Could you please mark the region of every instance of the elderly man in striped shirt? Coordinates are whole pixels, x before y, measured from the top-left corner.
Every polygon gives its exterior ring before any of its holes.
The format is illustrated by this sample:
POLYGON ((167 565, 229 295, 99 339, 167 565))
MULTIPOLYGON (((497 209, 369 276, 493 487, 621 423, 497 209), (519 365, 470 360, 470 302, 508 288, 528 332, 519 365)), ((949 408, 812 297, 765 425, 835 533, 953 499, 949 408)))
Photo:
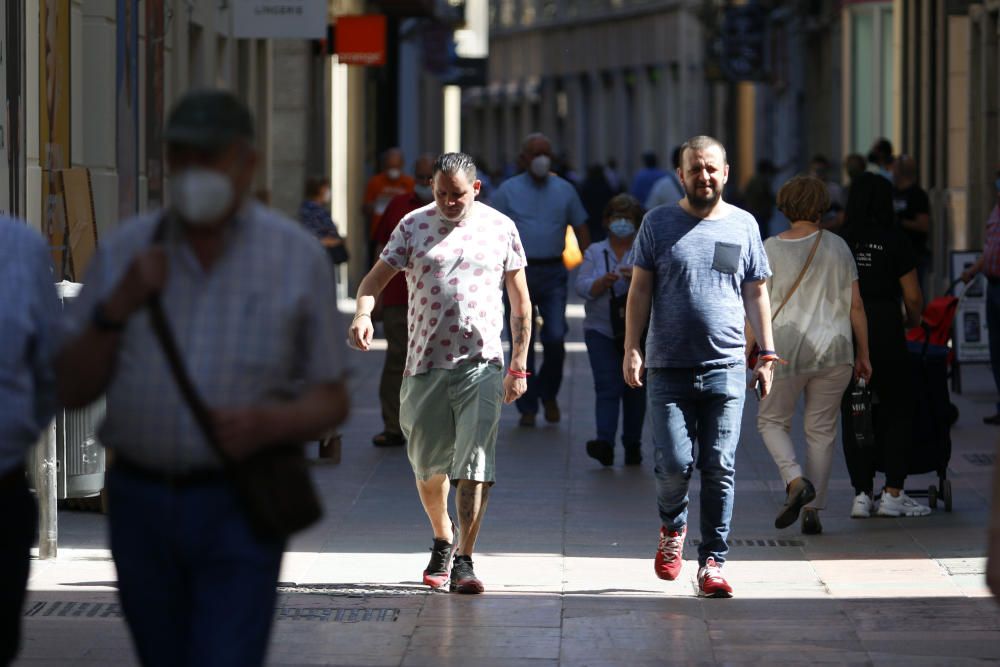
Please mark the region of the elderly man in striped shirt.
POLYGON ((348 400, 342 381, 331 268, 321 246, 299 225, 250 200, 255 158, 251 113, 234 95, 219 90, 186 94, 171 113, 165 131, 171 179, 171 208, 127 222, 103 243, 67 322, 68 338, 57 359, 58 391, 68 405, 85 405, 106 391, 108 413, 98 437, 115 454, 108 480, 111 545, 118 573, 121 603, 143 665, 262 665, 275 607, 276 584, 285 541, 263 539, 254 532, 223 468, 222 457, 202 434, 172 375, 151 323, 148 299, 157 293, 193 383, 212 412, 215 441, 229 459, 238 460, 275 443, 313 440, 346 418, 348 400))

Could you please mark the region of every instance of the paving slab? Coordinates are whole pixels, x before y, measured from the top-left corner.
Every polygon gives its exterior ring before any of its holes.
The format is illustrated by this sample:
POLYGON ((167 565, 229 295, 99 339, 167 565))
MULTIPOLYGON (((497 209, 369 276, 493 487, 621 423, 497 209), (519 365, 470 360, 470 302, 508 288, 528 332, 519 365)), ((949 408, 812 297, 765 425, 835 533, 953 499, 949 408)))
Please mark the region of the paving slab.
MULTIPOLYGON (((268 665, 303 665, 600 667, 670 665, 831 664, 884 665, 975 665, 1000 663, 1000 607, 985 588, 985 530, 999 429, 980 424, 995 400, 986 368, 964 369, 965 395, 953 397, 962 415, 952 434, 954 452, 948 473, 955 493, 953 512, 937 511, 927 518, 851 520, 848 515, 853 494, 841 453, 836 453, 822 536, 803 536, 798 525, 777 531, 772 524, 785 489, 754 427, 755 401, 748 401, 737 462, 736 504, 726 573, 737 594, 731 600, 706 600, 696 597, 699 477, 692 479, 689 534, 681 576, 673 583, 656 579, 651 565, 659 528, 649 432, 644 433, 644 464, 626 469, 620 461, 606 469, 585 456, 584 443, 593 436, 593 386, 580 330, 579 309, 570 308, 571 340, 561 394, 562 422, 521 429, 513 408, 503 409, 498 446, 498 475, 474 563, 489 592, 479 597, 428 591, 420 581, 431 541, 404 450, 371 447, 370 437, 381 430, 376 388, 383 353, 353 354, 352 417, 343 427, 343 463, 312 467, 327 510, 322 522, 293 539, 283 564, 268 665)), ((136 665, 137 661, 116 598, 116 571, 108 550, 106 518, 96 513, 60 511, 60 552, 56 560, 33 561, 19 665, 136 665)), ((912 476, 907 487, 926 488, 935 477, 912 476)), ((792 432, 801 451, 801 430, 792 432)))

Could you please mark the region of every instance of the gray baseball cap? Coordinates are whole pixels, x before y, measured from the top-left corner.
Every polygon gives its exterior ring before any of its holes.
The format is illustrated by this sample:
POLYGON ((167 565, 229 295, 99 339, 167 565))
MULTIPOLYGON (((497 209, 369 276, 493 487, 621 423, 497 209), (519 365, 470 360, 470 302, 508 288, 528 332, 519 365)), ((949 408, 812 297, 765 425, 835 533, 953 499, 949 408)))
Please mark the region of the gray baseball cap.
POLYGON ((164 132, 164 141, 169 144, 176 144, 206 149, 222 149, 238 139, 254 140, 253 120, 249 109, 232 93, 224 90, 206 89, 191 91, 182 96, 170 112, 164 132))

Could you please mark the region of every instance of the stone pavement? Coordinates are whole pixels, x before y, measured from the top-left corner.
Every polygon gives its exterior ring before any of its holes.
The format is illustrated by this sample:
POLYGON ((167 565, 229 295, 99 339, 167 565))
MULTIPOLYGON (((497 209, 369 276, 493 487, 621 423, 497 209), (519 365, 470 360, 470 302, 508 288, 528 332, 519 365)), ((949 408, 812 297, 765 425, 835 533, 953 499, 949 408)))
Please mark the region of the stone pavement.
MULTIPOLYGON (((427 592, 419 583, 431 537, 415 491, 404 451, 372 448, 369 437, 381 429, 376 386, 383 353, 352 353, 354 406, 344 430, 343 463, 314 467, 328 509, 322 523, 293 540, 285 561, 269 665, 564 665, 583 666, 747 663, 909 665, 996 663, 1000 658, 1000 608, 984 586, 984 534, 999 430, 980 424, 994 402, 988 374, 983 367, 967 369, 949 471, 954 487, 954 512, 939 510, 928 518, 852 520, 847 517, 852 496, 841 454, 837 456, 822 536, 801 536, 797 525, 783 531, 773 529, 773 518, 783 499, 782 483, 752 424, 755 399, 749 398, 737 464, 737 495, 730 558, 725 570, 737 596, 730 600, 700 600, 695 596, 696 552, 689 539, 681 580, 665 583, 654 576, 651 562, 658 531, 649 437, 643 446, 647 461, 639 468, 602 468, 585 455, 583 443, 593 436, 593 388, 580 330, 580 307, 571 307, 571 338, 561 399, 564 416, 561 424, 521 430, 513 406, 504 409, 498 447, 499 476, 476 557, 476 569, 489 591, 478 598, 427 592)), ((105 519, 99 514, 61 511, 59 558, 34 562, 20 665, 129 665, 137 662, 115 602, 115 571, 107 550, 105 519)), ((924 488, 935 479, 927 475, 911 478, 908 488, 924 488)), ((698 526, 698 505, 692 503, 691 525, 698 526)))

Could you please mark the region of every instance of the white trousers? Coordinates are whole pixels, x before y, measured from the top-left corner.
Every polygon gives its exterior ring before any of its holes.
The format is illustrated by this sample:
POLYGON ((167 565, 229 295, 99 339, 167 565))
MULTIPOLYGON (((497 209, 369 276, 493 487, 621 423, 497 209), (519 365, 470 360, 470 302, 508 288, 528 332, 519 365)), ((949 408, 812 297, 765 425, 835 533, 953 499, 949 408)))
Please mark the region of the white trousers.
POLYGON ((816 498, 806 506, 818 509, 824 508, 832 462, 833 451, 842 396, 850 381, 853 371, 851 366, 842 365, 809 373, 776 379, 769 394, 759 405, 757 425, 762 438, 777 466, 785 484, 800 476, 805 476, 816 487, 816 498), (797 462, 794 443, 790 435, 791 423, 799 395, 804 395, 804 427, 806 443, 805 473, 797 462))

